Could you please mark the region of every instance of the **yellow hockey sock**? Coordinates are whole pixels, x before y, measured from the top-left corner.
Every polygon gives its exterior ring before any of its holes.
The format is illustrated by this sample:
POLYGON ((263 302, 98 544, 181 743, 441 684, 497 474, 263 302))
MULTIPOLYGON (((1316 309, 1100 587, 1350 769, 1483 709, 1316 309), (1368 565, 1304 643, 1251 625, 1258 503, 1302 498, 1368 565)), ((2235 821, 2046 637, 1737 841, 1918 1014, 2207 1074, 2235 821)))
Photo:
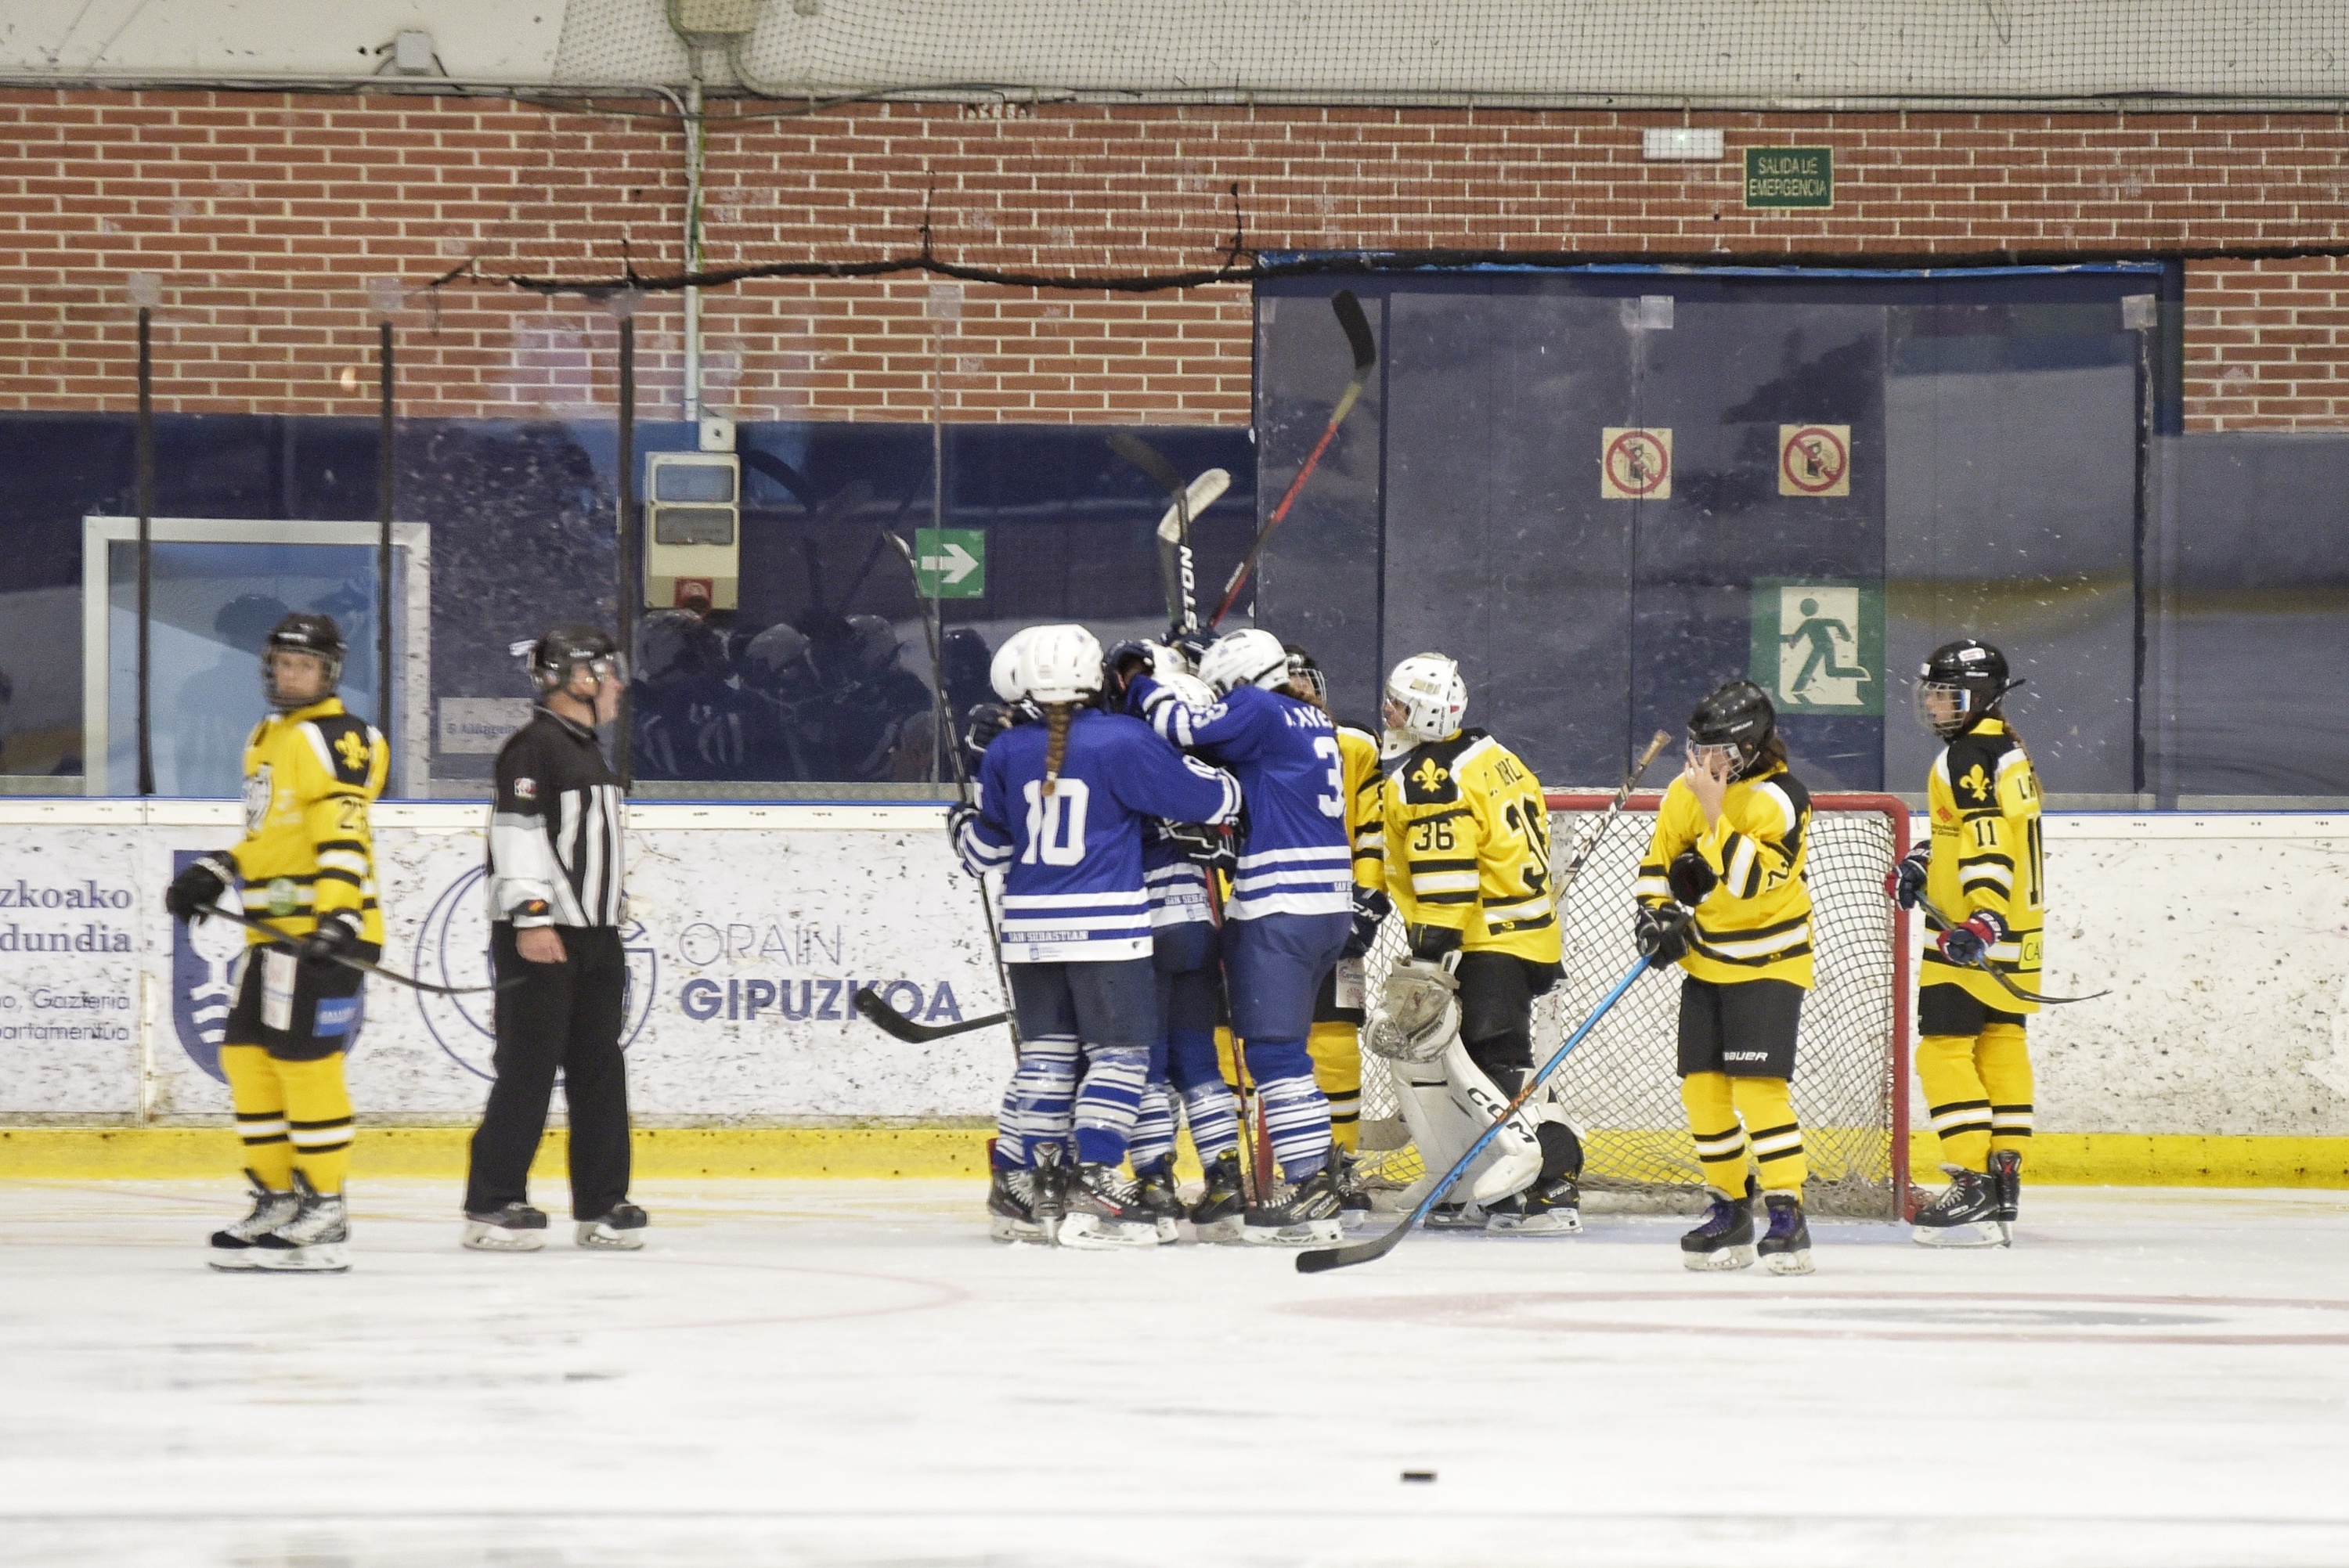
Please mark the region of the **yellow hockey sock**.
POLYGON ((1736 1117, 1729 1078, 1716 1071, 1690 1074, 1682 1079, 1681 1093, 1698 1156, 1709 1187, 1734 1200, 1744 1195, 1749 1150, 1747 1138, 1736 1117))
POLYGON ((2033 1079, 2024 1027, 2019 1024, 1989 1024, 1975 1041, 1975 1058, 1989 1105, 1991 1119, 1990 1152, 2027 1150, 2033 1129, 2033 1079))
POLYGON ((352 1135, 352 1109, 345 1081, 343 1055, 337 1053, 311 1061, 278 1061, 274 1064, 285 1088, 294 1165, 317 1193, 332 1195, 343 1190, 352 1135))
POLYGON ((250 1045, 223 1045, 219 1060, 228 1082, 237 1130, 243 1141, 243 1168, 271 1191, 290 1191, 294 1152, 288 1136, 286 1101, 274 1063, 263 1047, 250 1045))
POLYGON ((1992 1126, 1991 1102, 1976 1063, 1974 1037, 1957 1036, 1924 1036, 1917 1047, 1917 1069, 1945 1162, 1976 1171, 1987 1171, 1992 1126))
POLYGON ((1807 1161, 1799 1123, 1792 1104, 1789 1081, 1782 1078, 1738 1078, 1728 1079, 1734 1106, 1745 1127, 1758 1169, 1760 1184, 1765 1191, 1801 1193, 1807 1175, 1807 1161))
POLYGON ((1339 1149, 1352 1153, 1359 1146, 1361 1096, 1361 1062, 1358 1026, 1342 1021, 1315 1022, 1310 1027, 1307 1044, 1317 1084, 1330 1102, 1333 1140, 1339 1149))

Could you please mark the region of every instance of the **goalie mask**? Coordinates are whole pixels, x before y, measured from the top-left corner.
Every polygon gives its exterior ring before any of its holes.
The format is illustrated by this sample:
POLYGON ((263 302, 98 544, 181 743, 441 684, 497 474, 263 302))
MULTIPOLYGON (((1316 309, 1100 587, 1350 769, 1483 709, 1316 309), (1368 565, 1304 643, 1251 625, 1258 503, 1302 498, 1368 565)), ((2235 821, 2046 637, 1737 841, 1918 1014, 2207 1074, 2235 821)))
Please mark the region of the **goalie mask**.
POLYGON ((1728 760, 1727 779, 1733 779, 1743 777, 1753 767, 1775 731, 1775 708, 1763 690, 1750 680, 1726 682, 1705 697, 1693 711, 1686 731, 1689 758, 1702 764, 1713 757, 1728 760))
POLYGON ((1445 739, 1459 731, 1467 699, 1467 688, 1455 662, 1442 654, 1427 653, 1409 657, 1397 665, 1386 682, 1384 718, 1388 729, 1403 732, 1419 741, 1433 742, 1445 739))
POLYGON ((294 711, 333 696, 338 686, 347 651, 339 627, 332 617, 320 614, 295 613, 285 615, 269 633, 262 655, 262 679, 266 699, 277 711, 294 711), (301 697, 280 693, 274 666, 280 655, 308 655, 319 660, 322 674, 316 692, 301 697))
POLYGON ((1922 726, 1943 740, 1954 739, 1996 710, 2004 695, 2025 683, 2011 677, 2008 663, 2000 649, 1976 639, 1965 638, 1938 647, 1922 665, 1913 693, 1916 716, 1922 726))

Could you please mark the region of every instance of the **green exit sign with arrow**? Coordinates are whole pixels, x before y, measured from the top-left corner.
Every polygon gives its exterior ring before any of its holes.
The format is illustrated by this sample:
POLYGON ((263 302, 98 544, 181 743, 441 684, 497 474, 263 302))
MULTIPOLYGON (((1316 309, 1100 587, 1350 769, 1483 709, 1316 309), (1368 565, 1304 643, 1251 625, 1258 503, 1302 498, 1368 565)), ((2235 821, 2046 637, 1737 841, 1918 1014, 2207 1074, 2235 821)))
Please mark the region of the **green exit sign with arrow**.
POLYGON ((916 529, 916 553, 919 592, 926 598, 978 598, 986 595, 985 536, 981 529, 916 529))

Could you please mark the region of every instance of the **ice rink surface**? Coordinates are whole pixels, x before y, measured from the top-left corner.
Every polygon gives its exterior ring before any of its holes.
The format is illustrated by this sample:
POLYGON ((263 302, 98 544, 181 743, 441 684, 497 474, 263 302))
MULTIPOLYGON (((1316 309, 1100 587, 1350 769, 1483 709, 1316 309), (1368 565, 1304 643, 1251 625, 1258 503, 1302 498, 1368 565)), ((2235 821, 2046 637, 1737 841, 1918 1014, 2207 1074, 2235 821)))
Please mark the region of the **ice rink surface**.
POLYGON ((460 1252, 451 1185, 382 1182, 355 1188, 355 1271, 341 1277, 215 1275, 203 1268, 202 1235, 242 1208, 225 1182, 0 1186, 7 1243, 0 1272, 0 1563, 99 1568, 561 1568, 655 1564, 1797 1564, 2349 1563, 2349 1193, 2031 1191, 2014 1251, 1931 1253, 1889 1225, 1821 1222, 1814 1276, 1693 1275, 1678 1265, 1676 1220, 1598 1216, 1580 1238, 1414 1237, 1381 1264, 1308 1279, 1285 1251, 1186 1246, 1125 1255, 990 1245, 968 1184, 749 1181, 642 1186, 657 1228, 641 1255, 583 1255, 566 1243, 522 1257, 460 1252))

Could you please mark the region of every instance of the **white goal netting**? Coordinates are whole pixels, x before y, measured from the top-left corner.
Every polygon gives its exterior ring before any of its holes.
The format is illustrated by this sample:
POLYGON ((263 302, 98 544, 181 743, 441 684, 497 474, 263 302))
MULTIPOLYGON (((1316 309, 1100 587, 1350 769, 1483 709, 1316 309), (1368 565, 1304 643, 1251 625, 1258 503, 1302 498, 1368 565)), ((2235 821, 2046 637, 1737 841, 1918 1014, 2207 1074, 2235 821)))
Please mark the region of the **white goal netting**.
MULTIPOLYGON (((1793 1088, 1811 1170, 1806 1202, 1816 1212, 1893 1218, 1905 1186, 1906 922, 1884 894, 1884 878, 1907 847, 1907 808, 1888 796, 1816 796, 1805 870, 1813 903, 1816 983, 1804 1007, 1793 1088)), ((1586 1138, 1585 1191, 1631 1205, 1693 1206, 1702 1179, 1685 1125, 1675 1069, 1679 970, 1643 975, 1558 1070, 1559 1098, 1586 1138)), ((1560 910, 1567 978, 1536 1006, 1535 1058, 1546 1060, 1633 962, 1631 885, 1653 827, 1656 795, 1635 796, 1569 887, 1560 910)), ((1381 1057, 1363 1053, 1362 1140, 1364 1172, 1379 1184, 1405 1184, 1423 1174, 1381 1057)), ((1553 861, 1562 871, 1605 796, 1551 795, 1553 861)), ((1366 993, 1371 995, 1404 944, 1399 921, 1391 920, 1368 961, 1366 993)))

